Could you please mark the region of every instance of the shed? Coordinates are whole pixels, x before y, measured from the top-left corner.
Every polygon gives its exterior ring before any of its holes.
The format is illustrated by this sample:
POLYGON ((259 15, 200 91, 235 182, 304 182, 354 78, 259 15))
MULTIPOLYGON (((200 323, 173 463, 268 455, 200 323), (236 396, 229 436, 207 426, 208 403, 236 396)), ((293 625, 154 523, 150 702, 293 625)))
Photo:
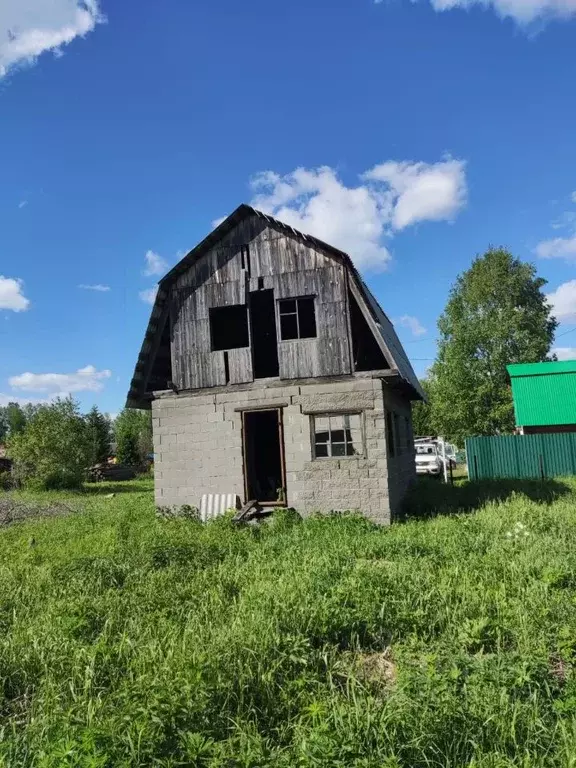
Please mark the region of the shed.
POLYGON ((513 364, 506 367, 511 379, 512 391, 517 429, 522 434, 576 432, 576 360, 513 364))
POLYGON ((424 395, 392 324, 344 252, 246 205, 241 205, 161 280, 128 395, 127 406, 152 409, 156 504, 166 506, 189 504, 200 508, 204 496, 223 496, 270 506, 290 505, 302 513, 359 510, 378 523, 388 523, 398 511, 405 492, 416 476, 410 403, 424 395))

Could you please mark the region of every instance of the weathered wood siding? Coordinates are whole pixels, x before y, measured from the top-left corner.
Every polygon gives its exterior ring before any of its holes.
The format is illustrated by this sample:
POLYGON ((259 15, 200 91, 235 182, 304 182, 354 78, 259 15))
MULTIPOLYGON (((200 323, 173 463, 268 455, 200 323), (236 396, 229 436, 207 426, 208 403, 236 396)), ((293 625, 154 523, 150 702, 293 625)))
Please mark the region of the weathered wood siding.
MULTIPOLYGON (((286 379, 345 374, 351 373, 351 364, 345 267, 334 258, 307 244, 267 225, 263 219, 254 217, 245 220, 175 282, 171 294, 172 356, 173 381, 179 389, 194 389, 227 384, 223 351, 211 352, 209 312, 211 308, 248 303, 250 291, 273 288, 275 300, 303 296, 315 295, 317 338, 278 342, 280 378, 286 379)), ((252 356, 250 348, 228 350, 229 383, 243 383, 253 380, 252 356)))

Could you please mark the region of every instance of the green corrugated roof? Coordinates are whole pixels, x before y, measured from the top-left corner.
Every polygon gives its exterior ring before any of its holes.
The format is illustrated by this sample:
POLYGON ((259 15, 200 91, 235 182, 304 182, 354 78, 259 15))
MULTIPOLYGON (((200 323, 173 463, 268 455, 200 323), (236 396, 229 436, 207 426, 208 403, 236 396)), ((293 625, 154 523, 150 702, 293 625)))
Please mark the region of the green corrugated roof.
POLYGON ((524 363, 508 365, 507 368, 508 372, 511 377, 524 376, 529 376, 546 375, 560 373, 571 373, 576 372, 576 360, 567 360, 565 361, 539 362, 537 363, 524 363))
POLYGON ((576 424, 576 360, 519 364, 509 365, 507 369, 511 378, 516 424, 520 426, 547 426, 569 424, 576 424))

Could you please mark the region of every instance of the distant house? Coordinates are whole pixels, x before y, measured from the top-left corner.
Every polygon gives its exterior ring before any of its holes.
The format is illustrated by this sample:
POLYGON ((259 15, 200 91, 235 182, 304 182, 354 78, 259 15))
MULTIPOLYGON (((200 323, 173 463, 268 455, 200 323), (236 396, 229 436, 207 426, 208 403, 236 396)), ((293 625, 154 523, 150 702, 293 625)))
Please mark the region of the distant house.
POLYGON ((576 432, 576 360, 519 364, 509 365, 507 369, 511 379, 512 391, 517 429, 520 434, 576 432))
POLYGON ((388 523, 398 510, 406 490, 415 477, 411 400, 423 399, 423 393, 393 327, 344 252, 294 229, 243 204, 161 280, 126 404, 130 407, 152 409, 154 442, 155 500, 161 506, 190 504, 200 506, 203 495, 221 494, 272 506, 288 505, 302 512, 358 509, 377 522, 388 523))
POLYGON ((7 458, 7 451, 6 447, 2 444, 0 444, 0 472, 4 472, 10 470, 12 466, 12 461, 7 458))

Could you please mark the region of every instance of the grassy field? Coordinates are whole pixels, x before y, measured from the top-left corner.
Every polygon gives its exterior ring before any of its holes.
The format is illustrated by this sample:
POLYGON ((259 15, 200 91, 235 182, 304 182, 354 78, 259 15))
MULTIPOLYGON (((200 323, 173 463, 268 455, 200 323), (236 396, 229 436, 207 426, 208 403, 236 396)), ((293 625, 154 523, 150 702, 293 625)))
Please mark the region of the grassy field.
POLYGON ((462 485, 450 490, 434 482, 422 486, 410 509, 428 516, 379 530, 356 516, 299 521, 288 513, 277 513, 267 526, 237 528, 226 518, 204 526, 193 521, 156 519, 148 481, 124 484, 114 498, 106 498, 109 486, 76 496, 45 495, 43 500, 66 499, 70 515, 13 524, 0 530, 0 765, 38 768, 155 766, 380 768, 546 766, 576 766, 576 483, 561 480, 546 484, 462 485))

